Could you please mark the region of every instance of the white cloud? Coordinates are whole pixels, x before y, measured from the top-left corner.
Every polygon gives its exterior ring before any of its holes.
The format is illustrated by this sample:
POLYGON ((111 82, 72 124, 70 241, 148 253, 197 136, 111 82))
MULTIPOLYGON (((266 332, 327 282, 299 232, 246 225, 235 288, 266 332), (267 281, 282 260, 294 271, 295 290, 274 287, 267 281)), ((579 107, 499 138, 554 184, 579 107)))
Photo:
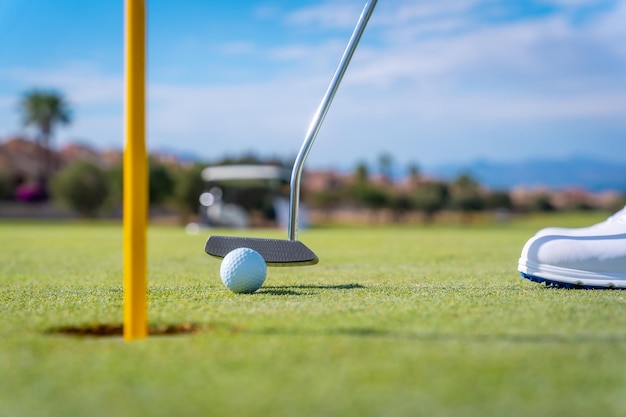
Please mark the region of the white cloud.
POLYGON ((123 95, 123 74, 108 75, 102 74, 94 65, 83 63, 70 63, 60 67, 52 68, 9 68, 0 72, 0 77, 19 85, 23 91, 32 88, 53 88, 62 92, 74 105, 80 105, 121 104, 123 95))
POLYGON ((0 80, 8 81, 13 89, 0 98, 0 112, 3 116, 0 134, 6 136, 16 133, 20 130, 17 103, 22 93, 33 88, 52 88, 61 92, 65 97, 73 111, 73 120, 71 125, 58 128, 56 142, 60 144, 78 139, 97 142, 101 144, 122 146, 123 108, 123 74, 110 75, 102 73, 93 64, 72 62, 58 67, 50 68, 9 67, 0 71, 0 80), (6 106, 12 108, 10 113, 2 109, 6 106))
POLYGON ((600 41, 610 43, 615 50, 620 52, 624 58, 626 55, 626 43, 624 40, 626 37, 626 1, 620 1, 612 11, 599 17, 593 22, 593 26, 591 36, 600 41))
POLYGON ((548 4, 552 4, 562 6, 578 7, 583 6, 589 6, 598 5, 599 1, 597 0, 543 0, 548 4))
POLYGON ((355 70, 361 83, 392 85, 396 82, 403 83, 456 86, 460 89, 475 88, 500 90, 505 95, 528 89, 541 93, 545 91, 556 91, 555 86, 566 86, 590 91, 599 88, 607 88, 607 83, 600 78, 610 81, 623 80, 624 74, 623 67, 626 62, 620 58, 623 42, 604 41, 598 38, 601 29, 607 26, 601 23, 582 28, 571 26, 562 16, 549 19, 532 20, 514 24, 489 26, 458 36, 421 40, 408 37, 400 44, 389 43, 377 50, 368 46, 359 59, 363 66, 355 70), (601 66, 604 61, 615 66, 601 66))
POLYGON ((361 10, 356 4, 331 2, 333 3, 323 3, 299 9, 289 13, 286 17, 286 22, 290 25, 296 26, 309 25, 316 27, 319 29, 353 27, 357 20, 361 10))
MULTIPOLYGON (((624 112, 626 105, 626 24, 626 1, 609 13, 595 15, 583 24, 573 24, 565 14, 504 24, 479 24, 467 13, 479 0, 440 2, 380 2, 331 109, 311 155, 314 161, 354 161, 364 155, 386 151, 398 152, 401 158, 436 160, 492 152, 499 137, 528 135, 526 140, 537 153, 555 137, 571 134, 571 126, 589 121, 588 127, 603 124, 626 131, 624 112)), ((342 53, 347 36, 324 28, 351 30, 362 5, 357 1, 348 3, 325 3, 287 15, 288 23, 318 25, 320 32, 331 32, 314 43, 284 40, 260 49, 255 40, 223 44, 220 58, 203 65, 219 65, 228 70, 232 58, 238 60, 253 52, 255 60, 277 64, 242 83, 217 84, 173 77, 151 79, 148 89, 148 141, 151 145, 193 150, 212 157, 252 150, 265 154, 291 155, 296 152, 342 53)), ((50 68, 6 68, 0 71, 0 78, 24 87, 51 86, 63 91, 76 109, 75 123, 59 135, 63 137, 79 137, 106 144, 121 143, 122 127, 123 73, 103 73, 96 64, 81 62, 50 68)), ((0 112, 14 104, 8 95, 0 98, 0 112)), ((594 146, 580 139, 571 146, 587 149, 594 146)), ((268 16, 278 12, 268 9, 261 12, 268 16)))
POLYGON ((6 136, 9 136, 17 133, 20 128, 20 121, 17 109, 17 98, 7 95, 5 96, 0 96, 0 139, 6 136))

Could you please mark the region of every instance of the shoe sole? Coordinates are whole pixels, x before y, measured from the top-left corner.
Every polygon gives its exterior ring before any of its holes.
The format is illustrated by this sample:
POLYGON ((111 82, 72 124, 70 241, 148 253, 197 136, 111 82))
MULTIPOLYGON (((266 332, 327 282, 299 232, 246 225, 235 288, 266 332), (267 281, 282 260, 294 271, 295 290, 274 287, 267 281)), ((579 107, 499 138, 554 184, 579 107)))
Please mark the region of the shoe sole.
POLYGON ((596 285, 587 285, 580 281, 575 283, 563 282, 558 281, 539 277, 520 272, 522 277, 536 283, 545 284, 546 287, 560 288, 565 289, 574 289, 597 290, 625 290, 626 288, 622 287, 615 286, 615 284, 611 283, 602 286, 596 285))
POLYGON ((520 258, 518 265, 518 270, 522 277, 536 283, 543 283, 549 287, 573 289, 626 289, 626 273, 618 272, 592 272, 584 270, 574 269, 559 267, 533 262, 525 258, 520 258))

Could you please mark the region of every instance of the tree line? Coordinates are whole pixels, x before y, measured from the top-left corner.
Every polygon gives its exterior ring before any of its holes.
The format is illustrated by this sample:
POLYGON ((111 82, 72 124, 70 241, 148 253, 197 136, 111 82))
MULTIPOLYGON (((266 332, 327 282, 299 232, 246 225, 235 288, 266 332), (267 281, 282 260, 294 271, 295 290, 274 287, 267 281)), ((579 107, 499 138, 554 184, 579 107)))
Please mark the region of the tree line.
MULTIPOLYGON (((33 140, 37 146, 38 172, 35 179, 22 178, 20 173, 0 172, 0 200, 17 200, 27 202, 41 202, 51 198, 65 205, 83 217, 94 217, 102 214, 113 213, 120 209, 122 198, 122 164, 107 166, 97 162, 85 160, 76 161, 64 167, 55 166, 52 162, 52 139, 57 128, 72 122, 73 113, 70 105, 62 93, 51 89, 33 89, 24 93, 18 103, 18 108, 24 128, 31 128, 35 131, 33 140)), ((203 165, 179 166, 169 167, 150 158, 149 165, 149 201, 151 206, 167 205, 178 211, 183 218, 195 213, 198 205, 198 196, 202 193, 204 185, 200 175, 203 165)))
POLYGON ((330 212, 342 208, 368 209, 374 212, 384 210, 391 212, 395 220, 401 220, 407 213, 420 212, 426 221, 431 221, 439 211, 448 210, 469 214, 486 210, 510 210, 514 208, 512 200, 508 192, 503 190, 487 191, 470 174, 462 174, 450 182, 422 178, 415 164, 409 166, 409 173, 402 185, 393 182, 384 168, 389 163, 388 157, 381 159, 381 170, 378 178, 371 178, 368 167, 365 163, 358 164, 348 181, 338 181, 323 190, 305 194, 305 199, 311 207, 330 212))
MULTIPOLYGON (((445 209, 467 214, 487 210, 548 211, 554 209, 548 194, 540 194, 522 206, 513 201, 507 190, 487 190, 469 174, 463 174, 451 181, 426 179, 422 177, 416 164, 410 164, 405 184, 401 187, 392 180, 393 157, 386 153, 379 156, 379 175, 374 179, 366 163, 358 163, 352 174, 339 181, 332 181, 324 187, 313 190, 304 190, 302 197, 310 207, 329 212, 342 208, 364 208, 374 211, 389 210, 398 221, 407 213, 420 212, 426 221, 433 219, 436 214, 445 209)), ((59 169, 52 166, 50 160, 53 133, 56 127, 70 123, 72 119, 72 112, 68 103, 60 93, 48 90, 32 90, 24 94, 19 104, 23 125, 36 128, 35 140, 41 150, 39 182, 33 195, 25 195, 25 200, 45 199, 50 197, 62 203, 83 217, 92 217, 121 210, 123 165, 105 166, 97 162, 81 160, 59 169)), ((206 186, 201 177, 201 171, 208 163, 185 165, 178 163, 164 163, 153 157, 149 161, 149 202, 151 207, 166 207, 178 213, 182 220, 198 212, 199 204, 198 198, 206 186)), ((281 165, 291 169, 291 161, 282 161, 277 158, 259 158, 251 154, 240 157, 226 157, 210 165, 219 165, 243 163, 281 165)), ((0 175, 0 199, 13 199, 16 195, 15 185, 5 176, 0 175)))

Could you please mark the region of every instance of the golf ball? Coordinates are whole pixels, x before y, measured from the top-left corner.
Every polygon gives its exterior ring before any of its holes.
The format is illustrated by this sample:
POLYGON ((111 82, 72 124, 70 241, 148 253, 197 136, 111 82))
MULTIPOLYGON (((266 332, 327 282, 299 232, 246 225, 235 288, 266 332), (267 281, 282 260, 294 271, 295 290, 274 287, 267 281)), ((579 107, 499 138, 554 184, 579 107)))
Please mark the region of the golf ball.
POLYGON ((258 290, 263 284, 266 278, 267 269, 266 264, 263 258, 259 253, 252 249, 246 248, 238 248, 228 253, 224 258, 221 264, 220 270, 220 274, 222 281, 227 288, 236 293, 252 293, 258 290))

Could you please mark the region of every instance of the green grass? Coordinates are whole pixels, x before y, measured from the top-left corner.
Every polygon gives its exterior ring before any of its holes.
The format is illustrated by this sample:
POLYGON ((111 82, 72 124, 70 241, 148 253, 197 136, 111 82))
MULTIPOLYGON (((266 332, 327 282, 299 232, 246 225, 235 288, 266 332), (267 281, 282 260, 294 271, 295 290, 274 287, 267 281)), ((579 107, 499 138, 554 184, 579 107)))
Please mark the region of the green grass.
MULTIPOLYGON (((347 228, 328 228, 301 232, 301 239, 320 256, 320 265, 300 268, 270 268, 265 286, 252 296, 229 293, 219 279, 219 261, 202 253, 208 231, 191 237, 180 228, 151 227, 149 231, 149 317, 152 325, 196 323, 204 329, 193 335, 154 336, 142 341, 125 344, 120 337, 76 337, 49 333, 56 327, 122 323, 122 228, 117 224, 67 223, 0 223, 0 417, 47 416, 336 416, 624 416, 626 410, 626 293, 619 291, 585 291, 549 289, 520 278, 515 268, 522 245, 539 227, 587 225, 604 218, 599 214, 521 219, 508 225, 347 228)), ((283 232, 254 230, 245 235, 283 237, 283 232)))

